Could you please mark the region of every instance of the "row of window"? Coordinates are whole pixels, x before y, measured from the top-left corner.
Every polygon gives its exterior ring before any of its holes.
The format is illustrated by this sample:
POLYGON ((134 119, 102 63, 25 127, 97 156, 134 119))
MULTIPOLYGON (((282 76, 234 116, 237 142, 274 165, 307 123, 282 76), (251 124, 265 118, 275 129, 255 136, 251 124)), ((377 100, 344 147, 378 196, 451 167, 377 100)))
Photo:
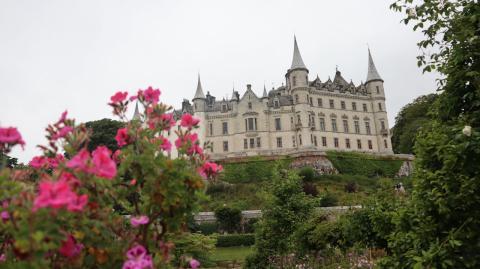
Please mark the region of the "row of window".
MULTIPOLYGON (((335 107, 335 100, 333 99, 329 99, 329 108, 334 109, 335 107)), ((312 106, 314 106, 314 102, 312 97, 309 97, 309 95, 307 95, 307 102, 312 106)), ((319 107, 323 107, 323 99, 321 98, 317 98, 317 106, 319 107)), ((353 111, 357 111, 357 103, 355 102, 351 102, 351 107, 353 111)), ((342 100, 341 102, 340 100, 340 108, 343 109, 347 109, 346 106, 346 102, 342 100)), ((368 107, 366 103, 363 103, 362 106, 364 112, 368 112, 368 107)), ((379 111, 383 111, 382 103, 378 103, 378 107, 379 111)), ((295 96, 295 102, 299 104, 299 97, 297 93, 295 96)))
MULTIPOLYGON (((261 137, 255 138, 244 138, 244 149, 248 149, 261 148, 261 137)), ((276 148, 283 148, 283 137, 276 137, 276 148)), ((321 136, 321 145, 328 148, 327 137, 321 136)), ((223 141, 223 152, 229 152, 229 146, 228 141, 223 141)), ((353 147, 351 145, 351 141, 349 138, 345 138, 345 148, 349 149, 353 147)), ((356 139, 356 148, 360 150, 362 149, 362 139, 356 139)), ((311 141, 314 146, 318 146, 317 136, 311 135, 311 141)), ((339 148, 339 138, 333 138, 333 144, 335 148, 339 148)), ((367 140, 367 145, 369 150, 372 150, 373 148, 372 140, 367 140)), ((296 136, 292 136, 292 143, 293 147, 296 147, 296 136)), ((302 138, 300 134, 298 137, 298 142, 301 147, 302 144, 302 138)), ((386 139, 384 139, 384 147, 388 149, 388 143, 386 139)), ((213 144, 212 146, 212 153, 213 151, 213 144)))
MULTIPOLYGON (((257 131, 257 118, 245 118, 245 131, 257 131)), ((349 123, 347 119, 342 119, 343 127, 343 133, 350 133, 349 127, 349 123)), ((325 119, 323 117, 319 117, 319 131, 326 131, 325 123, 325 119)), ((331 130, 334 132, 338 132, 337 119, 333 118, 331 120, 331 130)), ((282 130, 281 123, 281 118, 275 118, 274 121, 276 131, 282 130)), ((228 127, 228 122, 222 122, 222 134, 225 135, 229 134, 228 127)), ((358 120, 354 120, 354 133, 360 134, 360 124, 358 120)), ((371 135, 371 129, 369 120, 364 122, 365 127, 365 131, 367 135, 371 135)), ((315 127, 315 116, 309 116, 309 126, 315 127)), ((209 132, 210 136, 213 136, 213 123, 209 123, 209 132)), ((380 122, 381 126, 381 130, 386 130, 385 122, 382 119, 380 122)), ((301 123, 299 114, 297 119, 298 123, 301 123)), ((293 125, 293 116, 290 121, 293 125)))

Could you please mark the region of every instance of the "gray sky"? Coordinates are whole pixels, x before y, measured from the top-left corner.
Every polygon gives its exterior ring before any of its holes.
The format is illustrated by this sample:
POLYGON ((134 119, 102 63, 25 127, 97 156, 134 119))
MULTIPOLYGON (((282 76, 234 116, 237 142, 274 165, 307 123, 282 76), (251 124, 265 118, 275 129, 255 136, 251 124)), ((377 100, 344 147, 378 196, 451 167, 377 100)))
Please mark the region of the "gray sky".
POLYGON ((400 108, 419 95, 434 92, 436 84, 434 75, 423 75, 416 65, 417 42, 422 36, 400 22, 402 15, 387 9, 391 1, 378 0, 294 1, 256 1, 252 0, 232 1, 159 1, 84 0, 78 1, 0 0, 0 127, 17 126, 27 143, 25 151, 15 150, 11 155, 25 162, 40 153, 35 146, 45 142, 44 129, 48 123, 56 121, 63 110, 68 109, 69 115, 81 122, 111 117, 111 110, 106 104, 112 94, 118 90, 134 91, 151 85, 162 90, 161 100, 178 108, 183 98, 192 99, 196 88, 197 72, 201 74, 203 88, 219 98, 231 94, 233 83, 242 95, 249 82, 257 94, 261 94, 265 82, 267 88, 280 86, 291 63, 293 48, 293 35, 296 34, 303 59, 310 71, 310 80, 318 74, 323 81, 334 75, 336 64, 348 82, 351 78, 356 85, 365 80, 367 72, 367 42, 370 46, 377 69, 385 81, 387 105, 391 127, 400 108))

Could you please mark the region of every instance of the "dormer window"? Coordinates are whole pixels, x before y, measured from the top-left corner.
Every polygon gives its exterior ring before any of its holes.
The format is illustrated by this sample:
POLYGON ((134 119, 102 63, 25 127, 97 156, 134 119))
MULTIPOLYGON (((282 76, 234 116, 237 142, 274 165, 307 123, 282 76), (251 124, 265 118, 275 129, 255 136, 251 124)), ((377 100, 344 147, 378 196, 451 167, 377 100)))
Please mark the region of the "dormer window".
POLYGON ((252 109, 252 103, 250 101, 248 104, 248 108, 251 109, 252 109))
POLYGON ((227 110, 227 106, 228 105, 224 104, 222 106, 222 112, 226 112, 227 110))
POLYGON ((274 100, 274 107, 277 108, 279 107, 279 101, 278 100, 274 100))

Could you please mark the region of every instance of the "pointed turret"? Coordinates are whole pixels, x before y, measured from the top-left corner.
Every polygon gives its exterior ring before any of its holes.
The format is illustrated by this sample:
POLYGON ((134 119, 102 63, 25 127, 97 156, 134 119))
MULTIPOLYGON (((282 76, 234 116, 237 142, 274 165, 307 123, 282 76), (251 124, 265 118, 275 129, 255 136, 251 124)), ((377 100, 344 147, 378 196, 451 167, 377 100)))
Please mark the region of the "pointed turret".
POLYGON ((304 63, 300 53, 296 39, 295 35, 294 38, 294 49, 292 63, 290 70, 297 69, 307 69, 304 63))
POLYGON ((264 98, 268 97, 265 84, 264 83, 264 88, 262 98, 264 98))
POLYGON ((140 120, 141 118, 141 117, 138 106, 138 101, 137 101, 135 106, 135 110, 133 115, 132 120, 140 120))
POLYGON ((369 81, 374 81, 376 80, 384 82, 383 81, 383 80, 380 76, 376 68, 371 55, 370 49, 368 49, 368 70, 366 82, 367 83, 371 82, 369 81))
POLYGON ((198 80, 196 92, 194 97, 193 100, 198 99, 205 99, 205 95, 204 95, 200 79, 200 75, 198 75, 198 80))

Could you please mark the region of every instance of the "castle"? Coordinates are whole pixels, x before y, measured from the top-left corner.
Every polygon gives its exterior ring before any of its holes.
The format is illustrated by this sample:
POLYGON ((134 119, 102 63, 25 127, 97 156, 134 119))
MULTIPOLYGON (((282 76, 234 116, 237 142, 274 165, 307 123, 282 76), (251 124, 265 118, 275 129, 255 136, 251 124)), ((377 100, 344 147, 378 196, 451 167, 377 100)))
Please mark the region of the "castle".
POLYGON ((292 63, 285 75, 285 85, 267 92, 264 86, 262 96, 257 96, 249 84, 243 96, 234 90, 230 100, 218 100, 208 92, 205 96, 199 76, 196 91, 191 103, 187 100, 183 101, 181 110, 173 111, 177 117, 186 112, 193 114, 202 121, 198 132, 200 141, 210 141, 212 145, 210 155, 215 159, 261 155, 286 155, 303 152, 335 150, 365 152, 381 154, 393 154, 385 101, 384 82, 377 71, 369 49, 368 51, 368 70, 365 82, 357 86, 342 77, 341 72, 337 70, 334 79, 323 82, 317 77, 313 80, 309 80, 309 71, 303 61, 295 37, 292 63))

